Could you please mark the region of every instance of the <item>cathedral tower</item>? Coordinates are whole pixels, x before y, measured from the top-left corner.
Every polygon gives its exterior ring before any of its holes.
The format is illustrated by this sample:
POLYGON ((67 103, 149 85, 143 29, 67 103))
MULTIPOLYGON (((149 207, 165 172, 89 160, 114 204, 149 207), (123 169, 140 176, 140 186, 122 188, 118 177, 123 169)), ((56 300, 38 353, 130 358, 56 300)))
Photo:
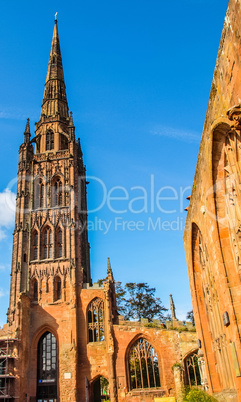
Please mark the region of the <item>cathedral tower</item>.
POLYGON ((52 303, 59 299, 57 293, 62 294, 61 299, 68 303, 75 300, 77 294, 83 283, 90 283, 89 249, 87 229, 86 178, 79 138, 76 142, 72 113, 68 109, 58 31, 56 19, 53 35, 41 113, 39 122, 35 124, 35 137, 31 140, 29 120, 28 119, 24 135, 24 143, 20 146, 19 157, 17 195, 17 208, 14 233, 10 305, 8 316, 10 322, 14 320, 14 314, 16 306, 16 295, 20 292, 31 292, 33 299, 38 294, 38 303, 52 303), (56 286, 56 293, 53 301, 51 296, 50 288, 56 286))
MULTIPOLYGON (((68 362, 76 362, 75 350, 73 346, 77 336, 76 329, 78 322, 77 308, 80 303, 80 293, 83 285, 91 282, 90 275, 89 248, 87 226, 86 175, 82 157, 80 141, 75 139, 75 128, 72 115, 68 108, 57 24, 55 19, 53 36, 48 67, 40 119, 35 125, 35 136, 31 139, 29 119, 28 118, 24 135, 24 141, 19 150, 18 176, 15 227, 13 238, 13 248, 10 301, 8 313, 8 321, 10 325, 17 327, 21 318, 25 316, 26 345, 22 352, 20 372, 27 369, 24 365, 24 355, 29 347, 28 342, 34 332, 47 334, 43 341, 41 348, 46 344, 56 342, 57 332, 60 344, 63 336, 71 351, 66 358, 64 371, 71 372, 71 378, 68 382, 70 387, 76 387, 75 377, 76 370, 68 369, 68 362), (21 308, 19 312, 19 293, 22 299, 21 308), (27 304, 24 307, 24 297, 27 304)), ((53 370, 53 377, 49 383, 43 372, 38 374, 37 383, 37 394, 39 399, 47 395, 55 399, 57 392, 57 383, 53 370)), ((36 395, 36 380, 30 393, 36 395)), ((68 392, 68 385, 63 394, 68 392)), ((31 372, 31 363, 28 368, 31 372)), ((22 382, 26 381, 23 376, 22 382)))

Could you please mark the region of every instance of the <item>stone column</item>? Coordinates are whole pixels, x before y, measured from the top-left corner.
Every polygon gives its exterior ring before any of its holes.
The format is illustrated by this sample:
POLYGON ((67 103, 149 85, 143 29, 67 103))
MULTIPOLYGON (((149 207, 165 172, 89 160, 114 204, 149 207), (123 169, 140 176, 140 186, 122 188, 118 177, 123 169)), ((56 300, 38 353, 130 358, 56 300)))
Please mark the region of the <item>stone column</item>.
POLYGON ((209 391, 208 382, 206 372, 205 362, 204 355, 201 349, 199 349, 198 354, 198 364, 200 372, 201 379, 201 383, 205 391, 209 391))
POLYGON ((173 366, 174 380, 175 384, 176 398, 177 402, 182 402, 183 400, 183 388, 184 386, 182 378, 182 370, 181 366, 177 365, 178 366, 173 366))

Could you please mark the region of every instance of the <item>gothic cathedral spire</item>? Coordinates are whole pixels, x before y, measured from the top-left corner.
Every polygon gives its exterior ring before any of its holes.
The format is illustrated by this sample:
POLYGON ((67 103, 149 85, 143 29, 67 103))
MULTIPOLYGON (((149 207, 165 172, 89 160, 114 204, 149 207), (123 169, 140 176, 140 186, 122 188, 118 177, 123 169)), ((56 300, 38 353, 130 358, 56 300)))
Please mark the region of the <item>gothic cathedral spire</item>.
POLYGON ((40 306, 48 306, 57 301, 63 303, 75 303, 84 284, 91 283, 89 254, 86 189, 86 172, 80 145, 80 140, 75 140, 75 130, 72 114, 69 116, 60 48, 57 21, 55 22, 41 114, 39 122, 35 124, 35 135, 30 141, 30 127, 28 118, 24 134, 24 143, 20 146, 19 153, 17 203, 13 247, 10 304, 8 315, 9 322, 15 322, 15 314, 19 293, 26 293, 32 302, 36 303, 40 306), (32 147, 35 142, 35 151, 32 147))
POLYGON ((53 116, 59 116, 60 120, 64 119, 68 119, 69 116, 68 111, 68 107, 64 77, 60 47, 59 36, 58 32, 57 19, 55 22, 52 41, 50 54, 47 73, 41 114, 46 118, 53 116))

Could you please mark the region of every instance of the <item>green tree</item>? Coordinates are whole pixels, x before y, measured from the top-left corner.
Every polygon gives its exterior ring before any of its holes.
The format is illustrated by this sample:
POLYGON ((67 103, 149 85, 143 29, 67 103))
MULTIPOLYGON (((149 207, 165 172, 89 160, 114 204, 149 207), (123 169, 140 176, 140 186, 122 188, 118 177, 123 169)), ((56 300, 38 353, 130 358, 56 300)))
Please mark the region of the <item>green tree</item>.
MULTIPOLYGON (((151 287, 146 283, 134 283, 130 282, 122 286, 122 282, 118 281, 115 282, 116 294, 117 309, 119 314, 123 315, 125 320, 130 320, 132 319, 140 321, 142 317, 143 318, 147 318, 150 323, 155 319, 160 319, 162 323, 166 318, 164 314, 167 310, 162 304, 161 299, 155 296, 156 289, 151 287)), ((98 283, 101 287, 108 277, 99 280, 98 283)))
POLYGON ((134 283, 130 282, 125 284, 124 290, 125 292, 122 298, 121 306, 124 313, 124 318, 128 320, 132 319, 140 321, 142 317, 143 318, 147 318, 150 323, 155 319, 159 319, 163 322, 165 318, 163 313, 168 310, 162 305, 161 299, 155 296, 156 289, 151 287, 146 283, 134 283))
POLYGON ((193 310, 192 310, 188 312, 186 318, 187 320, 192 322, 193 326, 195 326, 195 322, 194 317, 193 310))

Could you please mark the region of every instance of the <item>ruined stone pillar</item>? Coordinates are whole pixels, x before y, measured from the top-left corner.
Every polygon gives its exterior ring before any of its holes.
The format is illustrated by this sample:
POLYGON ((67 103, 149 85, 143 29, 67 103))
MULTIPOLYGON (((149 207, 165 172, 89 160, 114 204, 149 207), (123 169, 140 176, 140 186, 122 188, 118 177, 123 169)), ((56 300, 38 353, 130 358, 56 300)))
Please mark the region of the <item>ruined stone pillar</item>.
POLYGON ((183 400, 183 388, 184 386, 182 378, 182 370, 181 366, 177 365, 175 365, 174 367, 173 365, 174 380, 175 384, 176 398, 177 402, 182 402, 183 400))

